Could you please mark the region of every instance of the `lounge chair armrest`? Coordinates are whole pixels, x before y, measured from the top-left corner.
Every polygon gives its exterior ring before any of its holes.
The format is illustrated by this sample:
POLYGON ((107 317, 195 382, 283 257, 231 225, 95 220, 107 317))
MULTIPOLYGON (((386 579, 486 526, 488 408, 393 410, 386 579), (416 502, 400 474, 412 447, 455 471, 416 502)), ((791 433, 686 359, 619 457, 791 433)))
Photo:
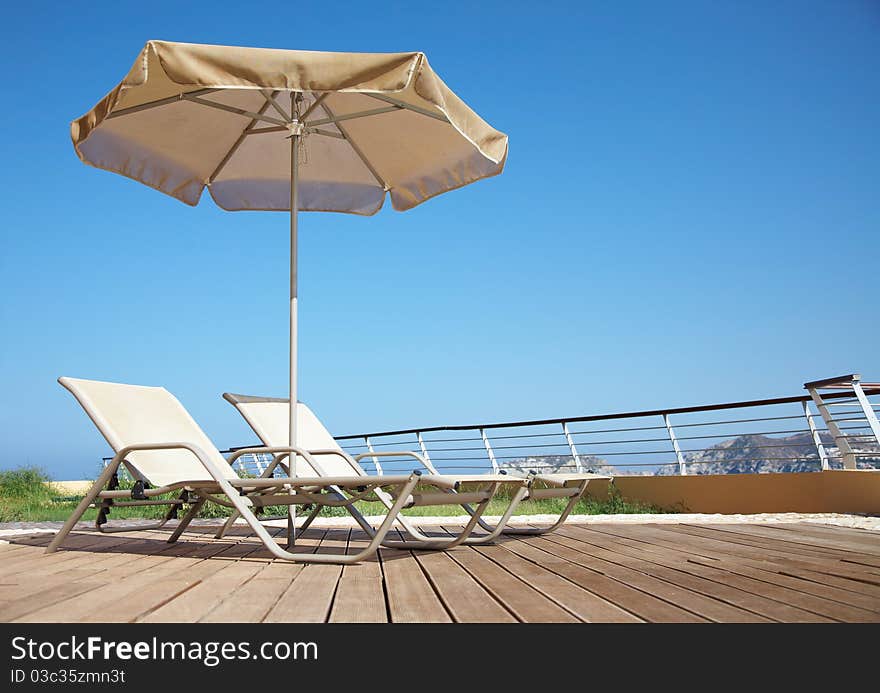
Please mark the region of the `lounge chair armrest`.
POLYGON ((421 476, 421 483, 427 485, 433 485, 439 488, 458 490, 461 484, 465 483, 489 483, 499 485, 505 484, 519 486, 527 486, 529 481, 527 478, 509 475, 496 475, 494 474, 458 475, 430 474, 421 476))
MULTIPOLYGON (((122 448, 115 454, 108 466, 116 469, 124 460, 126 456, 132 452, 151 450, 186 450, 195 456, 214 480, 227 495, 235 495, 236 491, 230 483, 228 478, 224 476, 223 472, 207 454, 203 449, 196 445, 188 442, 162 442, 160 443, 141 443, 129 445, 122 448)), ((251 504, 250 499, 243 499, 247 504, 251 504)))
POLYGON ((352 458, 349 454, 339 449, 329 448, 324 449, 313 449, 308 451, 315 459, 310 461, 316 471, 323 475, 327 475, 317 459, 318 456, 330 455, 340 457, 351 466, 352 472, 356 475, 367 476, 360 467, 352 458))
POLYGON ((305 487, 318 489, 338 487, 347 489, 351 488, 391 486, 398 486, 406 484, 414 477, 418 478, 419 474, 405 474, 403 475, 388 475, 368 477, 364 476, 307 476, 269 479, 263 478, 231 479, 230 485, 237 488, 265 489, 288 486, 292 488, 301 488, 305 487))
POLYGON ((574 473, 552 474, 539 474, 532 475, 533 480, 541 482, 551 487, 564 488, 578 486, 586 482, 597 479, 601 479, 606 480, 612 477, 587 473, 581 474, 574 473))
POLYGON ((369 457, 400 457, 404 456, 414 458, 426 469, 432 474, 438 474, 435 468, 429 463, 425 459, 422 455, 413 451, 404 450, 398 451, 370 451, 358 454, 353 458, 355 462, 359 463, 361 459, 369 457))
POLYGON ((231 465, 241 457, 248 454, 272 454, 276 456, 275 463, 279 462, 286 457, 290 457, 290 453, 294 453, 305 458, 313 467, 316 463, 309 451, 296 446, 260 446, 237 449, 226 461, 231 465))

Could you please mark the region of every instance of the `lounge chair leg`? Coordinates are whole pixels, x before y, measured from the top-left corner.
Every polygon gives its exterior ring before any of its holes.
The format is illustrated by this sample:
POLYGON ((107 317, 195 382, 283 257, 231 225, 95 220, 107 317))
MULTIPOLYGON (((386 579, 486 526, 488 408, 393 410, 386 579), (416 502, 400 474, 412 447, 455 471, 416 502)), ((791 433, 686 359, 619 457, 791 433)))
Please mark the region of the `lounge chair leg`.
POLYGON ((324 506, 320 505, 316 505, 316 506, 308 516, 303 524, 298 530, 302 533, 309 527, 313 521, 318 515, 324 506))
POLYGON ((112 477, 116 472, 121 460, 113 460, 107 466, 59 531, 46 548, 46 553, 50 553, 55 552, 66 537, 94 500, 98 497, 102 490, 109 482, 112 477))
POLYGON ((295 546, 296 537, 295 516, 295 505, 288 505, 287 510, 287 550, 292 551, 295 546))
POLYGON ((293 553, 283 550, 266 530, 251 510, 245 498, 241 497, 228 483, 225 479, 215 477, 228 498, 271 553, 278 558, 297 562, 352 565, 374 554, 420 480, 415 474, 400 488, 398 497, 367 546, 357 554, 347 555, 312 553, 293 553))
POLYGON ((172 543, 176 542, 183 532, 202 508, 206 501, 205 497, 200 497, 193 503, 192 503, 188 511, 180 521, 177 527, 172 534, 168 537, 167 542, 172 543))
POLYGON ((423 534, 404 518, 397 517, 405 529, 415 540, 406 542, 398 541, 385 541, 381 544, 386 547, 408 550, 446 550, 452 548, 466 541, 497 491, 499 484, 495 482, 492 486, 490 495, 478 505, 464 529, 458 534, 451 538, 430 537, 423 534))
POLYGON ((582 483, 577 494, 571 497, 565 509, 556 522, 548 527, 540 528, 509 528, 505 530, 504 534, 517 535, 539 535, 548 533, 554 530, 562 524, 563 524, 577 503, 583 496, 586 490, 590 480, 588 479, 582 483))
POLYGON ((214 537, 216 539, 222 539, 229 530, 233 525, 235 521, 240 515, 236 510, 232 510, 230 515, 227 520, 215 534, 214 537))
MULTIPOLYGON (((155 524, 145 525, 140 525, 136 528, 139 531, 153 530, 162 528, 172 517, 172 512, 179 506, 172 505, 161 520, 155 524)), ((104 525, 96 527, 100 533, 111 533, 131 531, 132 527, 108 527, 104 525)))
MULTIPOLYGON (((507 525, 515 510, 528 492, 528 487, 521 487, 514 496, 501 518, 494 528, 490 525, 481 520, 479 522, 480 526, 488 531, 488 534, 476 537, 469 537, 463 542, 468 545, 478 545, 490 543, 506 530, 507 525)), ((462 505, 471 516, 476 511, 468 505, 462 505)))
MULTIPOLYGON (((282 457, 276 456, 274 460, 268 465, 259 478, 268 478, 272 476, 276 467, 280 466, 285 473, 289 476, 289 467, 282 461, 282 457)), ((237 511, 233 509, 228 519, 214 535, 214 539, 222 539, 225 535, 232 527, 235 521, 240 515, 237 511)))

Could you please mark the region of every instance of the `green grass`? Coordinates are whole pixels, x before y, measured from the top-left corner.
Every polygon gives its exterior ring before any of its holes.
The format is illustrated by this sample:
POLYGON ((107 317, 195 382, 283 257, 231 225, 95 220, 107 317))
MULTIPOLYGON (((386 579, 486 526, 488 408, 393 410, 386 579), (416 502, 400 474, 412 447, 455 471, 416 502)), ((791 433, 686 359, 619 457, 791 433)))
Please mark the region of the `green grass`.
MULTIPOLYGON (((45 484, 49 477, 41 468, 23 467, 9 471, 0 471, 0 522, 29 522, 65 520, 75 508, 81 497, 61 497, 45 484)), ((580 501, 574 509, 573 514, 620 514, 669 512, 646 504, 624 500, 613 486, 606 499, 588 498, 580 501)), ((114 507, 109 516, 109 520, 137 518, 154 519, 164 515, 168 506, 146 506, 142 507, 114 507)), ((563 498, 520 503, 516 511, 517 515, 561 513, 566 503, 563 498)), ((431 506, 406 509, 402 514, 412 516, 452 516, 464 514, 460 506, 431 506)), ((364 515, 380 515, 385 513, 385 507, 377 502, 359 502, 355 505, 364 515)), ((228 509, 209 502, 200 512, 199 517, 226 517, 229 513, 228 509)), ((501 515, 509 502, 502 494, 489 504, 486 515, 501 515)), ((324 508, 320 515, 342 517, 349 515, 344 508, 324 508)), ((90 508, 82 520, 94 520, 98 509, 90 508)), ((266 515, 281 514, 282 508, 266 508, 266 515)), ((119 488, 130 488, 131 482, 122 481, 119 488)))
POLYGON ((48 475, 38 468, 28 467, 23 467, 18 469, 0 472, 0 522, 5 522, 38 519, 42 513, 52 507, 53 501, 53 492, 45 483, 48 479, 48 475))

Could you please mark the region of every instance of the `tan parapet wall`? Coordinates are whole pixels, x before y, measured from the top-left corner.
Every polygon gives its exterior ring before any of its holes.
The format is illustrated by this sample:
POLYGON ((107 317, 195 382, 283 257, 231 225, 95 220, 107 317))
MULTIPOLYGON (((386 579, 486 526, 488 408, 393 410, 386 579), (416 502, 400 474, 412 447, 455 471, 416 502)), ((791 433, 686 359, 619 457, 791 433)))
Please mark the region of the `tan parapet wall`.
MULTIPOLYGON (((702 513, 741 514, 789 512, 816 513, 880 513, 880 471, 854 471, 836 470, 808 473, 745 474, 669 476, 616 476, 613 483, 625 500, 644 502, 665 509, 702 513)), ((598 498, 607 496, 609 482, 596 480, 589 485, 590 494, 598 498)))
MULTIPOLYGON (((807 473, 746 474, 670 476, 618 476, 613 483, 625 499, 641 501, 665 509, 704 513, 738 514, 788 512, 816 513, 820 512, 880 514, 880 471, 834 471, 807 473)), ((59 494, 76 495, 85 493, 92 483, 88 481, 49 482, 59 494)), ((599 499, 607 496, 608 481, 594 480, 589 485, 590 495, 599 499)))
POLYGON ((83 480, 74 480, 72 481, 53 481, 47 482, 47 486, 56 493, 67 496, 85 495, 95 481, 83 480))

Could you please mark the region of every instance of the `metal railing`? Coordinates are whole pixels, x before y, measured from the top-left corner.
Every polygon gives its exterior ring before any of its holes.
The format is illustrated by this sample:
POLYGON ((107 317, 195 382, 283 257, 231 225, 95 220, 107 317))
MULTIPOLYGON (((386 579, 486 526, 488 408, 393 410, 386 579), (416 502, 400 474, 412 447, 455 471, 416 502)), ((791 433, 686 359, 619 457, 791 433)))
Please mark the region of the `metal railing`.
MULTIPOLYGON (((336 440, 350 454, 395 450, 417 450, 441 472, 461 473, 505 470, 557 472, 571 471, 616 474, 681 474, 807 471, 844 468, 880 469, 880 438, 875 427, 880 406, 880 384, 863 385, 858 392, 841 391, 822 394, 821 406, 812 394, 687 407, 535 420, 413 428, 336 436, 336 440)), ((408 471, 413 466, 410 458, 366 457, 361 462, 368 472, 389 473, 408 471)), ((240 457, 236 464, 241 473, 260 475, 272 459, 271 454, 240 457)), ((228 454, 247 445, 222 451, 228 454)))
MULTIPOLYGON (((414 428, 337 436, 337 440, 349 454, 409 448, 422 453, 441 472, 484 472, 504 469, 550 471, 591 471, 613 474, 674 474, 789 471, 813 471, 846 467, 871 469, 880 467, 880 443, 870 421, 880 409, 880 387, 872 386, 863 389, 863 399, 848 391, 824 394, 825 407, 835 406, 831 431, 811 395, 733 402, 719 404, 538 420, 414 428), (852 448, 850 464, 844 451, 852 448)), ((412 465, 402 458, 397 462, 372 457, 372 471, 398 472, 412 465)))

